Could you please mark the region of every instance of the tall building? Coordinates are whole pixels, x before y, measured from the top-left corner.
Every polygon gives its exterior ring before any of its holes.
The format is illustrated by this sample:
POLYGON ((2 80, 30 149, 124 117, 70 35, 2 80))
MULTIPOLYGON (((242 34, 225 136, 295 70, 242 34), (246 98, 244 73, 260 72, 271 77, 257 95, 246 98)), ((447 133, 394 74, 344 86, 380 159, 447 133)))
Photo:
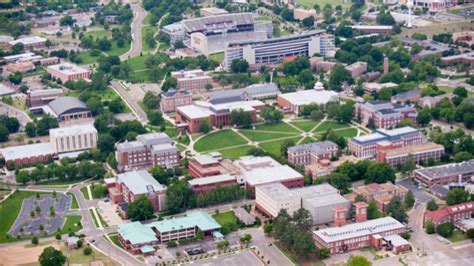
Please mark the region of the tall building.
POLYGON ((387 129, 394 128, 404 119, 411 119, 415 124, 417 117, 417 113, 415 108, 408 105, 400 104, 392 104, 392 103, 379 100, 374 101, 370 101, 362 103, 357 103, 355 106, 355 117, 361 120, 363 125, 369 125, 371 122, 375 128, 380 128, 387 129))
POLYGON ((318 162, 323 159, 330 159, 337 154, 338 150, 338 145, 331 141, 322 141, 320 142, 316 142, 298 145, 290 147, 287 152, 288 156, 288 161, 295 165, 306 165, 319 163, 318 162))
POLYGON ((46 90, 41 90, 29 91, 27 100, 28 106, 32 107, 36 107, 45 105, 54 100, 62 96, 63 96, 63 90, 61 89, 44 89, 46 90))
POLYGON ((230 72, 232 61, 237 60, 246 60, 251 66, 268 65, 275 65, 281 63, 286 57, 301 56, 307 56, 311 57, 315 54, 319 54, 324 57, 334 57, 335 53, 334 36, 326 34, 323 30, 319 31, 314 31, 301 34, 264 40, 253 40, 229 43, 225 49, 224 69, 230 72))
POLYGON ((416 169, 413 174, 416 180, 422 184, 430 187, 435 184, 442 185, 448 185, 452 183, 456 184, 470 182, 474 182, 474 160, 470 160, 464 162, 458 163, 454 163, 445 165, 429 167, 420 169, 416 169))
POLYGON ((413 128, 409 127, 402 127, 404 128, 391 129, 393 130, 379 129, 374 131, 370 134, 362 136, 356 137, 350 139, 348 145, 348 149, 352 152, 354 156, 362 158, 375 158, 377 153, 377 148, 379 143, 386 145, 387 143, 391 143, 393 148, 398 147, 405 147, 422 144, 426 142, 426 139, 422 132, 413 128))
POLYGON ((207 75, 200 69, 191 70, 185 71, 184 70, 171 72, 171 77, 176 79, 177 83, 177 87, 180 89, 184 89, 192 92, 198 90, 204 90, 206 85, 212 83, 212 77, 207 75))
POLYGON ((172 145, 172 140, 164 133, 150 133, 146 134, 138 135, 136 141, 124 142, 117 145, 116 153, 115 153, 118 164, 117 168, 121 171, 129 169, 137 169, 146 168, 155 165, 167 168, 171 168, 179 166, 180 153, 176 147, 172 145))
POLYGON ((177 107, 181 106, 190 105, 193 103, 192 96, 193 95, 186 90, 184 89, 175 90, 177 89, 171 89, 167 91, 162 93, 161 92, 160 107, 161 111, 164 112, 175 112, 177 107))
POLYGON ((47 66, 46 70, 52 77, 61 80, 64 84, 68 81, 70 81, 78 79, 89 79, 90 77, 90 71, 86 69, 80 67, 74 64, 68 63, 62 63, 60 64, 47 66))
POLYGON ((80 152, 94 148, 97 146, 97 141, 98 135, 97 131, 93 125, 89 124, 87 125, 82 125, 51 129, 49 132, 50 137, 50 141, 53 146, 57 154, 63 153, 80 152))

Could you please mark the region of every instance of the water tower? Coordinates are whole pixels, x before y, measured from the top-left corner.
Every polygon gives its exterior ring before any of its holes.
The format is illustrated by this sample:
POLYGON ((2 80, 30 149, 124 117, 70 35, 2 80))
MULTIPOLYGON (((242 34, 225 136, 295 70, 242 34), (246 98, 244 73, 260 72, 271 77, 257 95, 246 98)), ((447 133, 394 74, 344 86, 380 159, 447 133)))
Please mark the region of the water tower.
POLYGON ((408 23, 406 25, 407 28, 412 28, 412 23, 411 18, 412 20, 412 15, 411 11, 412 13, 413 4, 412 0, 408 0, 407 4, 408 10, 408 23))

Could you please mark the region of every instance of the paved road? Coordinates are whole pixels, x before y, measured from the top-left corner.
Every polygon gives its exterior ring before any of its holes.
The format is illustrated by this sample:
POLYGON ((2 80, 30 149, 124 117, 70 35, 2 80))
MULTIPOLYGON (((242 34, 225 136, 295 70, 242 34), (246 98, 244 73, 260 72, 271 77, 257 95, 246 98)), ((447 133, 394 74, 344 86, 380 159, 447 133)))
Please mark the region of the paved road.
POLYGON ((146 114, 136 101, 133 98, 122 84, 114 80, 113 79, 110 83, 112 88, 117 92, 122 99, 129 107, 137 118, 137 120, 143 124, 147 124, 148 123, 148 119, 146 114))
POLYGON ((411 180, 409 179, 404 179, 397 181, 396 184, 401 185, 406 188, 412 191, 415 197, 419 203, 426 203, 432 199, 434 199, 434 197, 430 195, 429 195, 421 189, 415 186, 411 180))
POLYGON ((123 61, 136 56, 140 55, 142 50, 142 46, 141 37, 142 39, 141 29, 145 16, 147 15, 147 11, 143 9, 139 3, 132 3, 131 6, 132 11, 133 9, 134 17, 131 24, 132 32, 132 40, 131 49, 126 53, 120 56, 120 59, 123 61))

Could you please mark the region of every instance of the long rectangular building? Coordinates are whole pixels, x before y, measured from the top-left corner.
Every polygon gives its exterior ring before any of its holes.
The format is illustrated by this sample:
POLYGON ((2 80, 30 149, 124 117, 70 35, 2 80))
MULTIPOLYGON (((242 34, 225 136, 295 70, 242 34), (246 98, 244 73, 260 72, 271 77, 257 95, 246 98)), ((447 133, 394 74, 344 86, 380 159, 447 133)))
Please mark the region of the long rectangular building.
POLYGON ((396 167, 404 163, 410 157, 418 164, 421 162, 425 162, 431 159, 439 161, 441 157, 444 153, 444 146, 431 142, 416 145, 407 147, 394 148, 391 143, 385 143, 383 142, 378 144, 376 157, 378 162, 382 162, 386 163, 392 167, 396 167))
POLYGON ((61 153, 78 152, 83 151, 94 148, 97 146, 98 133, 94 126, 90 124, 82 125, 60 128, 51 129, 49 133, 50 137, 50 141, 54 148, 57 153, 61 153))
POLYGON ((414 172, 414 176, 417 181, 426 186, 430 187, 435 184, 442 185, 447 185, 453 183, 458 183, 473 182, 474 174, 474 160, 464 162, 451 164, 417 169, 414 172))
POLYGON ((229 43, 225 49, 224 67, 226 71, 230 71, 232 61, 237 60, 246 60, 251 66, 268 65, 273 65, 281 63, 286 57, 301 56, 313 56, 315 53, 325 57, 334 57, 335 53, 334 36, 326 34, 324 30, 314 31, 301 34, 294 35, 257 41, 248 41, 229 43))
POLYGON ((316 142, 298 145, 288 148, 288 161, 293 164, 298 165, 306 165, 318 163, 321 159, 331 159, 331 157, 336 155, 339 149, 338 145, 331 141, 323 141, 319 142, 316 142))

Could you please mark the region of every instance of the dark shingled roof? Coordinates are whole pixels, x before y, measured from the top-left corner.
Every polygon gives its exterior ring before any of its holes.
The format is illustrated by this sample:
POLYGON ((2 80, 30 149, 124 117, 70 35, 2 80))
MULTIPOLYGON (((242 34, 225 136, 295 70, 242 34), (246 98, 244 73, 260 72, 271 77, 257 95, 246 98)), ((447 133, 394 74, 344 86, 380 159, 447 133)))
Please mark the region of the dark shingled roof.
POLYGON ((58 116, 72 111, 82 110, 87 111, 89 110, 86 105, 85 103, 74 97, 66 96, 65 96, 52 101, 48 104, 49 106, 58 116))

